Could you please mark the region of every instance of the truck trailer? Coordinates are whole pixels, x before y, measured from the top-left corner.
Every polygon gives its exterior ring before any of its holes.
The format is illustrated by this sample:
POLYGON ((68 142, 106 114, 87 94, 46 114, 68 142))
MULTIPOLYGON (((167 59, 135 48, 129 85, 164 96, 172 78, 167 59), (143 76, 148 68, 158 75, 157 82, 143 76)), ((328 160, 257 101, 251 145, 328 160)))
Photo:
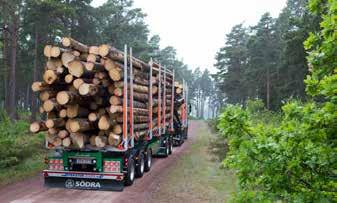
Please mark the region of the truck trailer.
POLYGON ((168 157, 173 151, 173 146, 180 146, 187 137, 188 126, 187 109, 187 84, 183 81, 182 94, 176 94, 175 77, 174 71, 162 66, 151 59, 148 65, 148 69, 141 74, 146 76, 149 82, 148 87, 148 98, 146 115, 148 121, 144 131, 135 130, 135 117, 134 112, 137 108, 134 96, 134 72, 135 70, 134 65, 142 61, 132 56, 132 48, 128 49, 125 44, 124 52, 117 50, 124 60, 122 66, 123 75, 122 110, 122 131, 120 144, 116 146, 107 145, 103 147, 92 146, 87 140, 84 146, 80 148, 71 145, 67 147, 63 146, 53 146, 46 138, 46 146, 50 151, 45 160, 47 168, 43 171, 45 186, 50 187, 62 187, 70 189, 103 190, 122 191, 124 187, 132 185, 135 179, 142 177, 145 172, 149 172, 151 169, 153 157, 168 157), (153 80, 155 78, 157 79, 156 88, 157 94, 152 94, 154 86, 153 80))

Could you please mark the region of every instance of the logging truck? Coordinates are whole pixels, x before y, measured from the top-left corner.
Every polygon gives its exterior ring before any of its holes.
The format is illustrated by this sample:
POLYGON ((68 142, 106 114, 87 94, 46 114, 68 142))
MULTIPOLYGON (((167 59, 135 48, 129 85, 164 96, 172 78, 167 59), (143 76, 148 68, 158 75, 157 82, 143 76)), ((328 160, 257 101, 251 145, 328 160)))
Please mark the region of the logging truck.
POLYGON ((39 97, 42 104, 39 112, 47 114, 47 120, 34 122, 30 127, 30 131, 34 133, 46 131, 46 146, 49 150, 49 154, 45 157, 46 168, 43 172, 46 187, 63 187, 71 189, 107 190, 121 191, 126 186, 132 185, 135 179, 143 176, 144 172, 150 171, 152 163, 152 157, 167 157, 173 152, 173 145, 180 145, 187 136, 188 123, 187 116, 187 86, 185 82, 181 85, 175 81, 175 72, 152 61, 146 63, 132 56, 132 49, 125 47, 123 52, 105 44, 98 46, 87 46, 71 38, 62 38, 62 44, 65 48, 49 45, 45 46, 44 54, 47 58, 46 68, 43 77, 44 82, 34 82, 32 86, 33 91, 40 93, 39 97))

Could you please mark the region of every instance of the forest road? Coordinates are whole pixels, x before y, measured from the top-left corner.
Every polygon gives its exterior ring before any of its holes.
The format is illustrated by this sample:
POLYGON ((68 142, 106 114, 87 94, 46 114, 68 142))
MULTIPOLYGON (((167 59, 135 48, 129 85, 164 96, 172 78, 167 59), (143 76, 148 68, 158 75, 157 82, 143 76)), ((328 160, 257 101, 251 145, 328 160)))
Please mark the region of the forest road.
POLYGON ((194 140, 194 136, 200 126, 200 121, 190 121, 189 132, 189 138, 181 147, 175 147, 172 155, 166 158, 155 158, 150 172, 145 173, 143 177, 135 180, 134 184, 129 187, 125 187, 123 192, 101 191, 78 190, 57 188, 46 188, 43 184, 43 176, 41 175, 33 177, 23 181, 6 186, 0 189, 0 202, 3 203, 9 202, 16 203, 35 203, 58 202, 65 202, 69 203, 80 202, 89 202, 93 203, 106 202, 146 202, 151 199, 151 194, 158 187, 160 181, 175 164, 174 164, 188 148, 194 140))

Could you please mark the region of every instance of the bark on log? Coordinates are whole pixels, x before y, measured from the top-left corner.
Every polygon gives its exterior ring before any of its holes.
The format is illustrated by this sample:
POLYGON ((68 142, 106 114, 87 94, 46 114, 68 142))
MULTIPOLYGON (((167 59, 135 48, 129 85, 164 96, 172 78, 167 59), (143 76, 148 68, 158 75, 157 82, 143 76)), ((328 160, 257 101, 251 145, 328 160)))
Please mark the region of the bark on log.
POLYGON ((54 119, 48 119, 45 124, 47 124, 45 125, 49 128, 57 128, 65 126, 65 120, 62 118, 58 118, 54 119))
POLYGON ((48 90, 46 91, 41 92, 39 96, 40 100, 44 102, 45 101, 47 100, 55 97, 57 93, 57 91, 48 90))
POLYGON ((84 84, 80 85, 79 90, 80 95, 87 96, 92 96, 98 93, 99 89, 98 86, 97 86, 93 84, 83 83, 84 84))
POLYGON ((88 109, 86 108, 81 107, 77 104, 72 104, 74 105, 68 105, 67 108, 67 116, 68 118, 83 117, 87 117, 89 113, 88 109))
POLYGON ((63 105, 70 104, 74 104, 78 102, 81 98, 80 97, 77 93, 69 91, 62 91, 58 93, 57 94, 56 99, 59 104, 63 105))
POLYGON ((59 110, 61 109, 61 105, 57 103, 56 99, 54 98, 52 99, 50 99, 46 101, 43 103, 43 107, 46 112, 50 112, 54 110, 59 110))
POLYGON ((39 132, 48 130, 47 126, 46 126, 45 122, 41 121, 35 121, 37 122, 33 122, 30 126, 30 131, 33 133, 37 133, 39 132))
POLYGON ((89 47, 86 45, 82 44, 82 43, 75 40, 69 37, 65 37, 63 38, 62 39, 62 44, 64 47, 68 47, 79 51, 79 52, 88 53, 89 51, 89 47))
POLYGON ((70 130, 72 133, 81 132, 82 132, 90 130, 94 128, 93 124, 86 119, 73 119, 71 122, 69 128, 70 126, 70 130))
POLYGON ((117 134, 115 134, 112 132, 110 132, 108 136, 108 141, 109 145, 117 147, 121 142, 122 140, 121 136, 117 134))
POLYGON ((118 135, 122 133, 123 132, 122 127, 122 125, 116 124, 118 125, 114 125, 113 128, 112 132, 115 134, 119 134, 118 135))
POLYGON ((85 135, 81 133, 71 133, 70 136, 72 142, 75 148, 81 149, 84 148, 85 144, 85 139, 86 141, 85 135))
POLYGON ((116 123, 115 120, 114 120, 108 116, 106 115, 104 115, 100 117, 98 124, 98 128, 101 130, 107 130, 109 129, 116 123))
POLYGON ((89 49, 89 54, 99 55, 99 47, 97 46, 90 46, 89 49))

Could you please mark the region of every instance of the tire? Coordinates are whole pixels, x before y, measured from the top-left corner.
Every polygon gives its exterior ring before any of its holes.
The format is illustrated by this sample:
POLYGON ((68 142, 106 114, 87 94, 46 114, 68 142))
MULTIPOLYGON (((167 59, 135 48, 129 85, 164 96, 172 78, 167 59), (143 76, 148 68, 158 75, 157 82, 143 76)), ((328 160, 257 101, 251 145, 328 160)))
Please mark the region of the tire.
POLYGON ((144 155, 142 152, 139 156, 138 165, 137 164, 135 172, 136 176, 137 177, 142 177, 144 173, 145 167, 145 160, 144 155))
POLYGON ((169 141, 167 141, 165 145, 165 151, 163 156, 166 157, 168 157, 170 153, 169 152, 170 149, 169 144, 170 146, 169 141))
POLYGON ((173 143, 171 139, 170 138, 169 145, 169 154, 172 154, 173 150, 173 143))
POLYGON ((147 154, 146 152, 145 160, 144 171, 146 172, 150 171, 152 164, 152 151, 151 149, 147 149, 147 154))
POLYGON ((125 186, 129 186, 133 184, 135 177, 135 164, 134 160, 130 157, 128 160, 128 164, 127 173, 125 179, 125 183, 124 181, 125 186))

